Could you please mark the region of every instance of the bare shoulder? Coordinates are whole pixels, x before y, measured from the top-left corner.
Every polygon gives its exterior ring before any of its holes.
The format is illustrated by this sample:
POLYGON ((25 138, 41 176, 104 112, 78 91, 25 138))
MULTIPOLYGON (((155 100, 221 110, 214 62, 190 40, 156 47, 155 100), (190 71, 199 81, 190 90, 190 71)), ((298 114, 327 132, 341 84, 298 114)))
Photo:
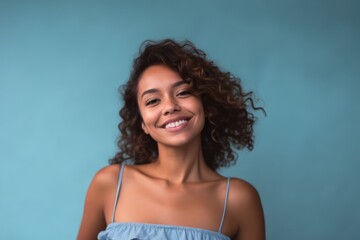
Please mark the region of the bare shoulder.
POLYGON ((258 201, 260 197, 258 192, 256 188, 248 182, 244 180, 237 178, 231 178, 230 191, 229 196, 229 200, 234 202, 234 203, 237 207, 241 207, 242 204, 246 204, 245 205, 249 204, 254 201, 258 201))
POLYGON ((233 178, 231 180, 228 203, 229 203, 229 213, 232 223, 236 225, 237 230, 236 239, 257 239, 261 240, 265 239, 265 226, 263 210, 259 194, 257 190, 254 186, 247 182, 241 179, 233 178))
POLYGON ((97 234, 106 227, 106 221, 104 211, 104 200, 115 187, 117 183, 117 178, 119 171, 120 165, 111 165, 101 169, 95 174, 89 187, 86 196, 84 207, 83 215, 77 239, 80 240, 92 239, 96 239, 97 234))
POLYGON ((96 188, 100 190, 106 190, 113 187, 113 186, 117 184, 119 172, 120 170, 120 166, 121 165, 118 164, 114 165, 110 165, 103 168, 98 171, 97 171, 92 180, 91 187, 96 188))
POLYGON ((115 189, 117 184, 120 166, 118 165, 109 165, 97 171, 92 180, 87 193, 87 199, 91 200, 95 200, 99 202, 101 204, 107 195, 108 197, 108 193, 114 190, 115 189))

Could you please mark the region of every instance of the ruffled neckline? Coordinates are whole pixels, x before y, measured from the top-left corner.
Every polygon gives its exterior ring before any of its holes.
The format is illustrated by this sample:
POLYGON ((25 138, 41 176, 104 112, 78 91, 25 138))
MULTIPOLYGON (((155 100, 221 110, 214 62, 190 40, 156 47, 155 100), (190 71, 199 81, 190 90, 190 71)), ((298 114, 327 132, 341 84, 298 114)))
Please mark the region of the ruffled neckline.
POLYGON ((106 230, 99 233, 98 238, 99 239, 106 239, 108 238, 103 238, 108 236, 107 232, 108 233, 115 229, 124 227, 131 228, 131 227, 136 228, 144 228, 144 231, 149 228, 156 229, 162 229, 167 231, 168 230, 191 232, 195 233, 208 235, 210 237, 212 236, 221 239, 226 240, 230 240, 230 237, 220 232, 207 229, 197 228, 198 227, 182 226, 173 225, 161 224, 143 223, 131 222, 116 222, 108 224, 106 230))

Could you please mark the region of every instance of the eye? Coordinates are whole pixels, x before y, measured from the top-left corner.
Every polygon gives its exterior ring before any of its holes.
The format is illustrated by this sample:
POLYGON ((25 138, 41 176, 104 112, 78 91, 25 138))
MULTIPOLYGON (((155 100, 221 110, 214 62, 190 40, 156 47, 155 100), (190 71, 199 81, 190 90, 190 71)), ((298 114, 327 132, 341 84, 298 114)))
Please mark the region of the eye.
POLYGON ((179 91, 176 95, 176 96, 181 97, 185 97, 191 95, 190 91, 186 90, 183 90, 179 91))
POLYGON ((145 102, 145 106, 149 106, 156 105, 159 101, 160 103, 160 99, 149 99, 149 100, 145 102))

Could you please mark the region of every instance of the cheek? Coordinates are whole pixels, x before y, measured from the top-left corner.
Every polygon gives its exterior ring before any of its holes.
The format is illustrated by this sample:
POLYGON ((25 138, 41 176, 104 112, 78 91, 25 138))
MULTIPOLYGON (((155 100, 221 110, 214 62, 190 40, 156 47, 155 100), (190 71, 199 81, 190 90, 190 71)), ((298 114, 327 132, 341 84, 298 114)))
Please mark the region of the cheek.
POLYGON ((203 124, 202 128, 204 128, 206 115, 205 112, 205 111, 202 104, 200 102, 199 107, 199 111, 201 116, 202 126, 203 124))
POLYGON ((157 119, 155 111, 143 111, 141 112, 140 112, 142 117, 143 123, 147 126, 151 125, 155 125, 156 123, 156 119, 157 119))
POLYGON ((195 111, 200 114, 200 115, 205 116, 205 113, 203 105, 201 102, 202 101, 197 101, 196 104, 194 104, 196 107, 195 111))
POLYGON ((143 106, 139 104, 139 99, 138 102, 138 108, 140 116, 143 124, 144 123, 145 123, 149 120, 147 120, 149 117, 149 111, 147 111, 147 109, 143 106))

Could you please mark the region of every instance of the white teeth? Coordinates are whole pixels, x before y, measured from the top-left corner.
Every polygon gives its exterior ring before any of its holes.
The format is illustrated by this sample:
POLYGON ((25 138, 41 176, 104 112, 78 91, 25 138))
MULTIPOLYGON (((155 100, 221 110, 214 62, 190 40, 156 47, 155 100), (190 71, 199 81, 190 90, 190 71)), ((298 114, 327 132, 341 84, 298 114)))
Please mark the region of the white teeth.
POLYGON ((173 122, 172 122, 165 125, 165 128, 172 128, 177 127, 187 122, 187 120, 181 120, 173 122))

